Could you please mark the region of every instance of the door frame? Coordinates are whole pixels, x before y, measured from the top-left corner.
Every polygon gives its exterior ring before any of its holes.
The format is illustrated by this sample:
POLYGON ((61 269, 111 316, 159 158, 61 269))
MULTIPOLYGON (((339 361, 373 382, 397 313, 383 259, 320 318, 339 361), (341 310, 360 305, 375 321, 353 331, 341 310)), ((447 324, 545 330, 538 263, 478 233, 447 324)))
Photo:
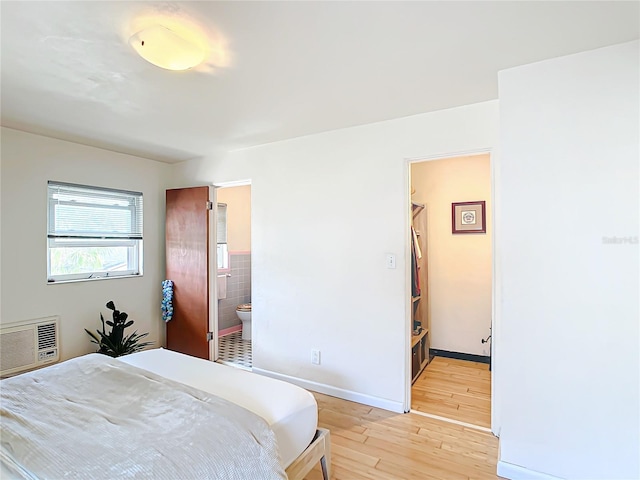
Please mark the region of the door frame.
MULTIPOLYGON (((215 362, 219 360, 218 313, 217 274, 217 228, 218 210, 217 193, 218 189, 252 185, 251 179, 234 181, 213 183, 212 194, 211 200, 213 205, 213 219, 210 231, 212 241, 210 249, 210 258, 215 258, 216 262, 210 262, 209 270, 210 276, 213 280, 210 284, 210 298, 215 299, 210 305, 209 319, 210 331, 213 332, 213 341, 210 342, 210 360, 215 362)), ((252 204, 251 213, 251 235, 253 236, 253 190, 251 187, 251 200, 252 204)), ((253 275, 251 288, 253 293, 253 275)), ((251 267, 253 273, 253 259, 251 267)), ((250 241, 253 243, 253 237, 250 241)))
POLYGON ((208 267, 209 273, 209 296, 210 300, 209 305, 209 331, 213 333, 213 338, 209 342, 209 361, 217 361, 219 353, 218 342, 218 303, 217 299, 218 295, 217 288, 217 221, 218 217, 217 204, 217 189, 214 185, 209 187, 209 200, 212 206, 209 225, 209 245, 208 252, 209 263, 208 267))
POLYGON ((492 299, 491 326, 491 399, 491 430, 494 435, 499 436, 500 430, 499 416, 500 412, 498 389, 499 368, 497 358, 499 331, 499 303, 496 298, 499 272, 496 267, 498 260, 496 253, 496 224, 497 217, 495 184, 498 174, 496 152, 491 148, 486 148, 435 155, 405 158, 405 284, 405 389, 405 398, 404 411, 408 413, 411 409, 411 397, 412 381, 411 368, 412 313, 411 290, 411 263, 409 243, 412 222, 411 203, 411 164, 460 157, 488 154, 490 161, 490 173, 492 232, 491 246, 492 262, 491 295, 492 299))

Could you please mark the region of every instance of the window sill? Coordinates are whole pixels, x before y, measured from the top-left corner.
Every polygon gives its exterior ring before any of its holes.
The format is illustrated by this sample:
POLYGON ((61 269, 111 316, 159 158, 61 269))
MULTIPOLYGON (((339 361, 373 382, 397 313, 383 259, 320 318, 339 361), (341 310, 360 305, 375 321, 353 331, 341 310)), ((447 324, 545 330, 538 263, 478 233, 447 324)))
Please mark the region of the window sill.
POLYGON ((143 277, 143 274, 132 274, 130 275, 108 276, 100 276, 89 278, 71 279, 63 280, 47 281, 47 285, 65 284, 70 283, 89 282, 105 280, 110 280, 132 278, 139 278, 143 277))

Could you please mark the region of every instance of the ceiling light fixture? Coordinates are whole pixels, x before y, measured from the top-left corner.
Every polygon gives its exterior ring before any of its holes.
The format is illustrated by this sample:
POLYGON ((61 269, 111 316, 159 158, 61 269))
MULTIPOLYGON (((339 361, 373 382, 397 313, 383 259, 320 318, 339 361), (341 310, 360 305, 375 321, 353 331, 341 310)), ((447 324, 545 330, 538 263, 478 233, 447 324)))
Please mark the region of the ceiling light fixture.
POLYGON ((203 62, 205 57, 205 51, 197 44, 167 28, 161 25, 153 25, 138 32, 130 38, 129 43, 137 52, 140 56, 149 62, 157 66, 165 69, 178 71, 192 68, 203 62))

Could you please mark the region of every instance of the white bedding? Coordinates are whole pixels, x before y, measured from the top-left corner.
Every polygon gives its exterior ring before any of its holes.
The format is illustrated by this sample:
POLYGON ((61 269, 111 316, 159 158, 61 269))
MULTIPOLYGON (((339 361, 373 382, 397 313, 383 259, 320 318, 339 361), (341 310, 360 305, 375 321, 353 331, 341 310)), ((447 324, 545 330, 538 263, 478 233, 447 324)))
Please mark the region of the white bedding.
POLYGON ((245 408, 263 418, 275 433, 282 464, 285 468, 302 453, 312 440, 317 428, 317 404, 312 394, 301 388, 291 384, 238 369, 163 349, 153 349, 118 358, 119 360, 170 379, 213 394, 245 408))
POLYGON ((235 404, 211 394, 102 355, 91 354, 2 381, 0 411, 2 473, 18 478, 85 479, 150 478, 161 480, 213 478, 222 479, 285 479, 286 475, 279 460, 275 437, 264 419, 235 404))

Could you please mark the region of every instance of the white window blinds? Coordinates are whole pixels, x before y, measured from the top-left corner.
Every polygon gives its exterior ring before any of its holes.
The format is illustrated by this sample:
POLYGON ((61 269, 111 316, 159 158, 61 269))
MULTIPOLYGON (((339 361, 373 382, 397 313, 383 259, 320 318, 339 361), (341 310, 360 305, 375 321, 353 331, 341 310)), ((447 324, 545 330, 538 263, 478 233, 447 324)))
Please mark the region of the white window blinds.
POLYGON ((218 203, 217 206, 217 229, 216 227, 217 243, 220 244, 227 244, 227 204, 222 203, 218 203))
POLYGON ((143 198, 142 193, 48 181, 48 203, 49 207, 48 224, 48 238, 107 239, 122 239, 141 240, 143 236, 143 198))

